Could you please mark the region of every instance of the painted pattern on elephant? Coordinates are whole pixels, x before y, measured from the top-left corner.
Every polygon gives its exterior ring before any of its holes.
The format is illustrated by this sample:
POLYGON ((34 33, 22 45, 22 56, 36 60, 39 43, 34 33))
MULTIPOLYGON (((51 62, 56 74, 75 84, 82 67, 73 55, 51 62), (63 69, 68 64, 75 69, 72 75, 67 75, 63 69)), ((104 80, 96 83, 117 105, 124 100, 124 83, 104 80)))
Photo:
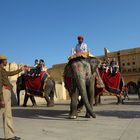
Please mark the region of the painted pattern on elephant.
POLYGON ((100 61, 98 59, 94 58, 85 58, 79 57, 69 61, 69 62, 66 66, 64 72, 64 80, 66 89, 69 91, 70 99, 71 97, 70 109, 70 113, 69 117, 72 119, 77 118, 77 105, 78 97, 80 94, 82 98, 87 111, 85 117, 90 117, 91 115, 94 119, 96 117, 95 113, 93 111, 93 102, 94 94, 95 90, 93 85, 95 84, 95 73, 96 69, 99 64, 100 61))

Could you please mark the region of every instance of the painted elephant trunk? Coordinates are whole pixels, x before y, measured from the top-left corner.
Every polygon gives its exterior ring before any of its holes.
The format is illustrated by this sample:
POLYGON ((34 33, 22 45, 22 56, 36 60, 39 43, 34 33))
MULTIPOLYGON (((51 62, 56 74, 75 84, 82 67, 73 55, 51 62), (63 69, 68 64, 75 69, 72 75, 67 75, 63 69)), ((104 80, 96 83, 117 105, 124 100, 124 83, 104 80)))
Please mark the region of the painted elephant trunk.
MULTIPOLYGON (((79 89, 83 102, 89 114, 94 118, 96 118, 96 116, 95 113, 93 112, 93 108, 92 108, 93 102, 91 104, 89 103, 88 96, 87 96, 87 92, 85 88, 83 88, 83 86, 79 89)), ((85 82, 84 82, 85 83, 85 82)), ((82 85, 83 85, 83 84, 82 85)))

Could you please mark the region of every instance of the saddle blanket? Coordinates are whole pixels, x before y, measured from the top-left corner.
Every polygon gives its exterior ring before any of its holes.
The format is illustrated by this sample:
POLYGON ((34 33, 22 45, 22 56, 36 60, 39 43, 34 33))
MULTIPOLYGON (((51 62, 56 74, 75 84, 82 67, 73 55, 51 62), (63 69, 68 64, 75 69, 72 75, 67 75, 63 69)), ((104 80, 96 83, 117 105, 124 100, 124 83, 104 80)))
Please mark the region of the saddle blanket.
POLYGON ((105 86, 105 89, 109 92, 116 94, 120 94, 121 92, 119 88, 120 88, 120 79, 121 77, 120 72, 114 73, 116 74, 111 74, 109 70, 108 72, 106 72, 100 73, 101 78, 105 86))
POLYGON ((43 97, 44 95, 44 91, 45 81, 47 80, 48 76, 46 72, 42 71, 41 71, 39 76, 33 76, 35 77, 30 76, 26 76, 25 80, 25 84, 26 88, 28 94, 31 95, 43 97))

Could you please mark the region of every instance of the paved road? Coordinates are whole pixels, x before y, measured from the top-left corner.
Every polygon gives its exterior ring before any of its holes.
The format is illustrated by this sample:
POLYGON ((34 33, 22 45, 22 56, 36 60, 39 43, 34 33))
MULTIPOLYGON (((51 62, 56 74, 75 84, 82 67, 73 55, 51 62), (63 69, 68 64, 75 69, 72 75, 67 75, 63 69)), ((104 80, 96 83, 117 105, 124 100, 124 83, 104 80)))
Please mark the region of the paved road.
MULTIPOLYGON (((124 105, 116 105, 116 98, 105 96, 107 97, 102 97, 102 105, 93 108, 97 115, 97 119, 90 119, 84 118, 85 111, 79 114, 78 119, 74 120, 68 119, 69 107, 69 101, 61 102, 57 103, 55 107, 48 108, 43 104, 36 108, 29 107, 25 108, 21 107, 13 107, 13 111, 14 121, 16 131, 16 135, 22 137, 23 140, 140 140, 140 100, 138 100, 137 96, 131 96, 129 101, 126 101, 124 105)), ((0 140, 3 138, 2 119, 0 119, 0 140)))

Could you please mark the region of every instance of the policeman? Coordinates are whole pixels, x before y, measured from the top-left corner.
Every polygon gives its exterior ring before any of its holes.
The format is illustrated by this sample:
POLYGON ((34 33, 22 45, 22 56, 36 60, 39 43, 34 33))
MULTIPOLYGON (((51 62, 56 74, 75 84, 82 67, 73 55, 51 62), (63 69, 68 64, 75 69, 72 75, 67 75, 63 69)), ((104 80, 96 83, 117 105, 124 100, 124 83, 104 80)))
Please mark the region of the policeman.
POLYGON ((0 55, 0 93, 4 94, 3 95, 5 106, 0 107, 0 117, 2 114, 3 118, 3 122, 4 134, 6 140, 18 140, 22 139, 20 137, 16 137, 15 134, 13 126, 13 122, 11 110, 11 92, 13 87, 8 78, 8 76, 12 76, 17 74, 21 72, 23 69, 24 71, 24 67, 22 67, 22 68, 15 71, 7 71, 3 68, 7 65, 7 57, 4 55, 0 55))

